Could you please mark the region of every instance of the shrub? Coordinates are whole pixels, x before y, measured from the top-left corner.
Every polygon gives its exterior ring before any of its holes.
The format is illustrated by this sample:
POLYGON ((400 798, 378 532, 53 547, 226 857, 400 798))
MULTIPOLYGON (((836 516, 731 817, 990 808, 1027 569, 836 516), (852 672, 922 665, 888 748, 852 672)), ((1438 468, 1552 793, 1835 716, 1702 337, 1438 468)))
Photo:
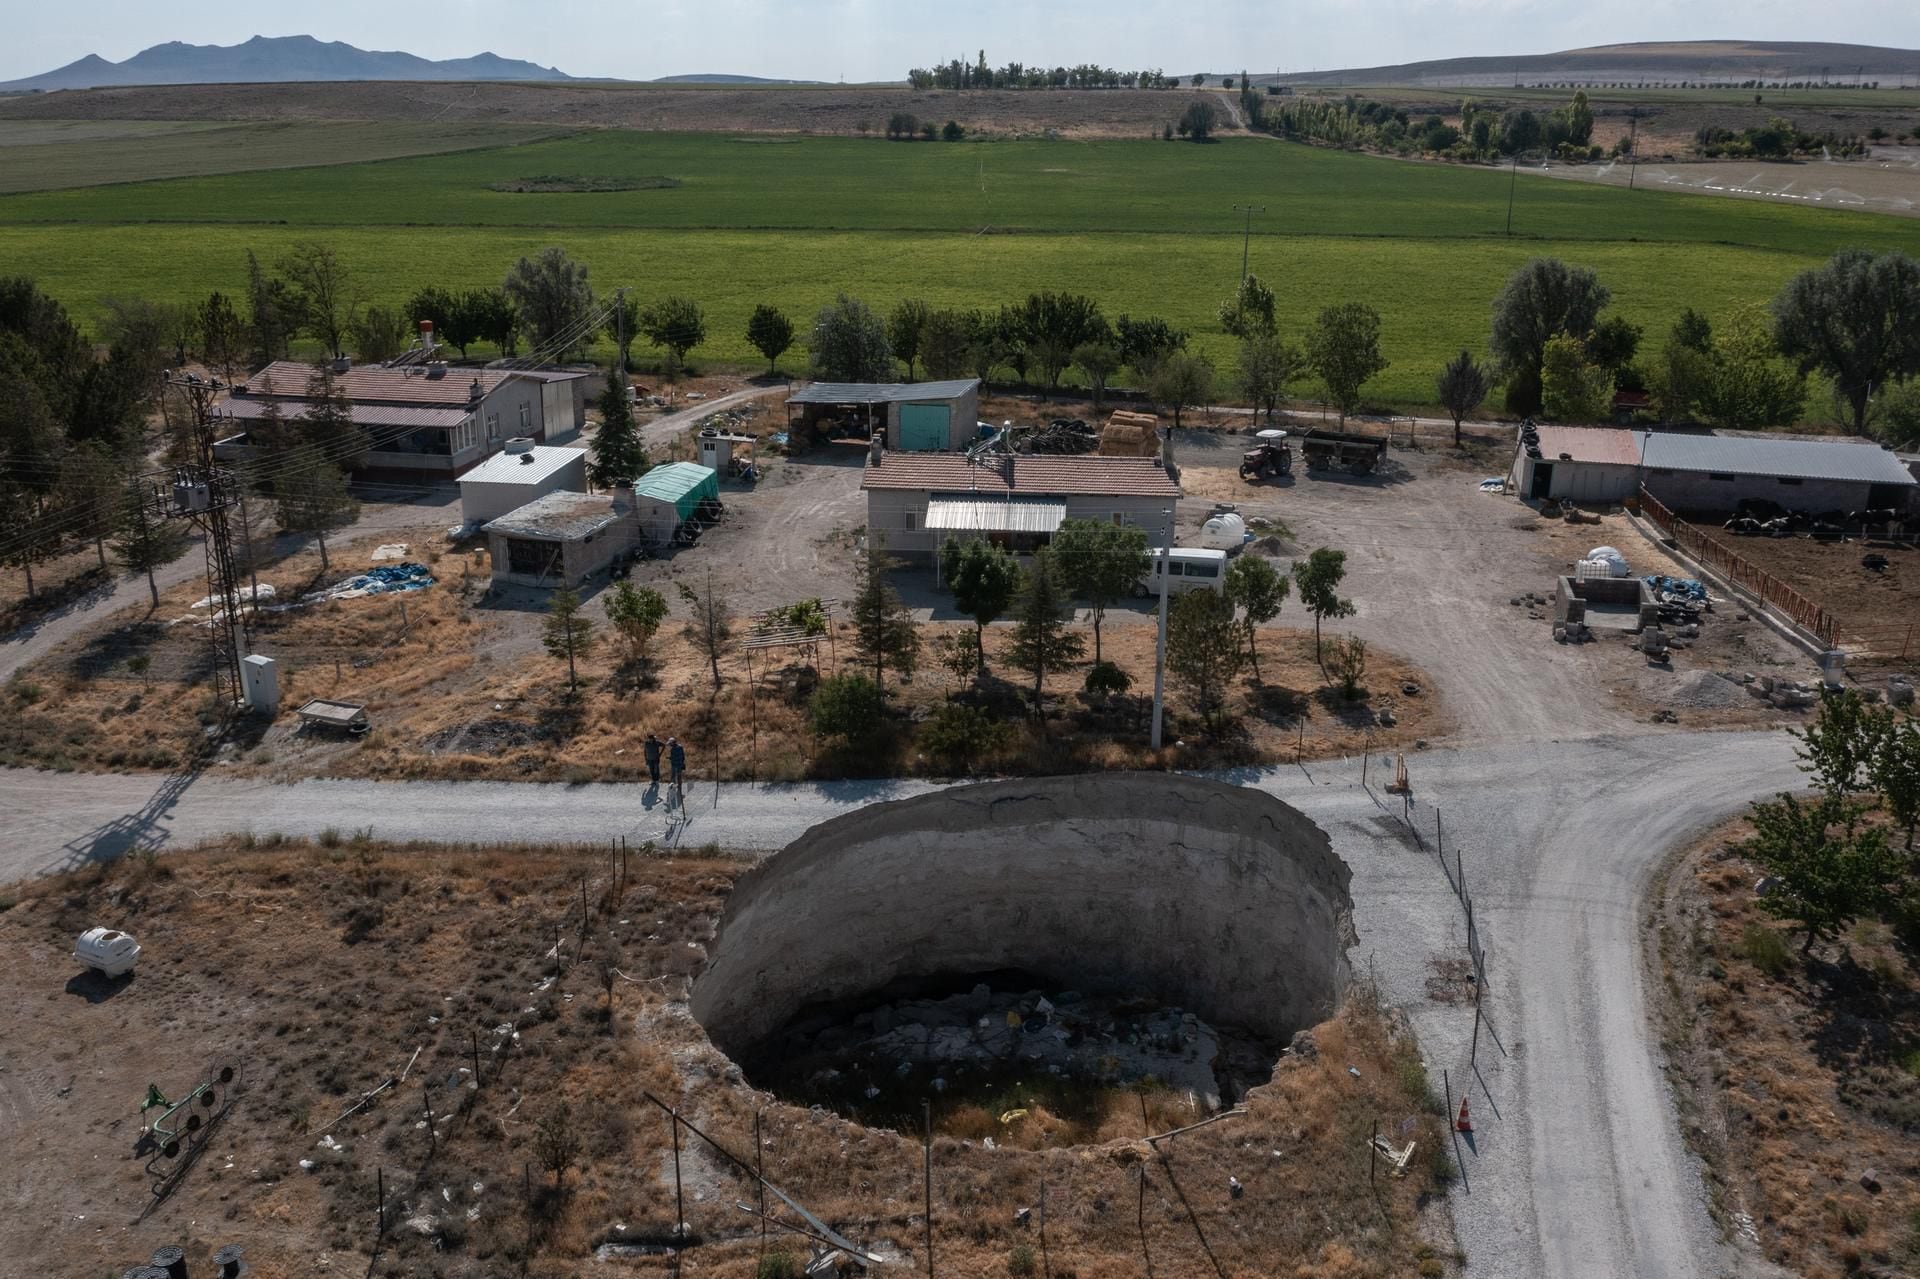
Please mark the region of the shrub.
POLYGON ((1343 695, 1348 700, 1355 700, 1359 695, 1361 682, 1367 670, 1367 645, 1357 636, 1349 635, 1334 640, 1330 647, 1328 666, 1330 673, 1339 681, 1343 695))
POLYGON ((1014 1248, 1008 1258, 1008 1270, 1011 1275, 1021 1277, 1033 1275, 1037 1269, 1032 1247, 1023 1244, 1014 1248))
POLYGON ((792 1254, 783 1250, 776 1250, 761 1257, 756 1268, 756 1279, 800 1279, 801 1268, 792 1254))
POLYGON ((979 708, 958 704, 948 704, 938 709, 920 728, 917 740, 921 749, 944 768, 957 772, 968 772, 979 759, 997 749, 1004 742, 1007 727, 979 708))
POLYGON ((863 674, 845 673, 823 680, 812 695, 809 706, 810 719, 815 732, 821 736, 851 740, 866 736, 881 726, 884 709, 884 695, 876 683, 863 674))
POLYGON ((1089 696, 1109 696, 1123 694, 1132 686, 1132 678, 1114 663, 1109 661, 1099 661, 1089 668, 1083 683, 1083 691, 1089 696))
POLYGON ((1755 923, 1746 926, 1735 948, 1736 954, 1751 963, 1768 977, 1777 979, 1785 974, 1791 966, 1792 959, 1787 941, 1778 930, 1755 923))

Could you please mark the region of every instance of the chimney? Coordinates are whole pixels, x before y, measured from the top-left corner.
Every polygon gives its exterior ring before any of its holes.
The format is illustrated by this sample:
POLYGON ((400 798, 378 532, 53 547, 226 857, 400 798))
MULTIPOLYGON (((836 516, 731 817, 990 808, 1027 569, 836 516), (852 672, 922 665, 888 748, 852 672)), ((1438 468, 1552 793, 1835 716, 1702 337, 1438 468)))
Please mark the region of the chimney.
POLYGON ((435 349, 435 343, 434 322, 429 319, 421 319, 419 323, 420 342, 422 350, 430 356, 435 349))
POLYGON ((880 464, 885 454, 884 432, 877 431, 871 436, 869 454, 869 463, 876 466, 880 464))
POLYGON ((484 398, 483 389, 479 380, 476 375, 470 383, 469 396, 469 402, 477 402, 484 398))
POLYGON ((630 512, 634 507, 633 487, 631 482, 625 482, 614 486, 611 492, 611 508, 615 513, 622 514, 630 512))

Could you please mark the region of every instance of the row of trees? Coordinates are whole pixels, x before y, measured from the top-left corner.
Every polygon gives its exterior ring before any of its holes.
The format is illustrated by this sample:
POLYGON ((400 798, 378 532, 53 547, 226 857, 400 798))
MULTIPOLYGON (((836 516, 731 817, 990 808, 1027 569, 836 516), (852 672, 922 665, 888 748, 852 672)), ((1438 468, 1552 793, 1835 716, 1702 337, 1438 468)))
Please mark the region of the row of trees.
MULTIPOLYGON (((1920 421, 1910 421, 1920 372, 1920 264, 1901 252, 1849 249, 1791 279, 1768 305, 1736 308, 1717 328, 1690 308, 1677 319, 1660 356, 1645 367, 1635 363, 1643 333, 1624 318, 1603 316, 1612 294, 1591 270, 1549 258, 1534 259, 1515 271, 1494 301, 1490 342, 1494 374, 1505 381, 1508 410, 1577 422, 1607 417, 1616 389, 1646 390, 1664 420, 1704 420, 1725 428, 1791 425, 1805 412, 1808 375, 1826 377, 1854 432, 1865 435, 1876 422, 1895 435, 1920 430, 1920 421)), ((1458 371, 1451 364, 1439 383, 1439 399, 1452 408, 1448 379, 1458 371)))
MULTIPOLYGON (((1160 70, 1122 71, 1093 64, 1048 67, 1027 65, 1016 60, 998 68, 990 67, 983 49, 974 63, 959 59, 925 68, 909 69, 908 82, 915 89, 1057 89, 1173 88, 1182 82, 1179 76, 1169 76, 1160 70)), ((1204 75, 1194 75, 1192 84, 1204 84, 1204 75)))

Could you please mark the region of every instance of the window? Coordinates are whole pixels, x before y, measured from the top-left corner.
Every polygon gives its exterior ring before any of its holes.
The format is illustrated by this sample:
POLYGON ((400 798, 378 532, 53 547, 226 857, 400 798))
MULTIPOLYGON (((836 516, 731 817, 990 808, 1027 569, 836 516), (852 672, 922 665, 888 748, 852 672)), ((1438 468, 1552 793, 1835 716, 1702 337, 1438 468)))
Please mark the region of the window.
POLYGON ((1124 526, 1126 522, 1123 513, 1117 511, 1112 513, 1111 517, 1113 525, 1117 527, 1124 526))
POLYGON ((1802 478, 1794 477, 1777 477, 1777 483, 1784 486, 1800 486, 1804 482, 1802 478))
POLYGON ((903 528, 910 532, 916 529, 917 520, 916 513, 909 511, 903 515, 903 528))
POLYGON ((497 412, 488 412, 485 417, 487 438, 490 443, 500 439, 499 416, 497 412))
POLYGON ((1709 473, 1708 479, 1713 482, 1720 482, 1731 483, 1735 481, 1736 476, 1726 473, 1709 473))
POLYGON ((531 427, 532 419, 531 405, 524 401, 519 406, 519 414, 520 426, 523 433, 527 432, 531 427))
POLYGON ((1203 563, 1191 562, 1185 566, 1185 575, 1199 578, 1212 579, 1216 578, 1219 572, 1217 564, 1212 562, 1203 563))

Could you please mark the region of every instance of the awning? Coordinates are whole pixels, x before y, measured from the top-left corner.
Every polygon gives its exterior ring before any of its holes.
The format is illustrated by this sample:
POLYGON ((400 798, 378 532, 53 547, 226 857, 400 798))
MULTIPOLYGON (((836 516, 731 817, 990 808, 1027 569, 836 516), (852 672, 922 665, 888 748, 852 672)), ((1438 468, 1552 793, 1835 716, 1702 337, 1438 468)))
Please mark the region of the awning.
POLYGON ((925 528, 935 532, 993 532, 1053 534, 1065 519, 1065 502, 1040 499, 956 497, 934 495, 929 499, 925 528))

